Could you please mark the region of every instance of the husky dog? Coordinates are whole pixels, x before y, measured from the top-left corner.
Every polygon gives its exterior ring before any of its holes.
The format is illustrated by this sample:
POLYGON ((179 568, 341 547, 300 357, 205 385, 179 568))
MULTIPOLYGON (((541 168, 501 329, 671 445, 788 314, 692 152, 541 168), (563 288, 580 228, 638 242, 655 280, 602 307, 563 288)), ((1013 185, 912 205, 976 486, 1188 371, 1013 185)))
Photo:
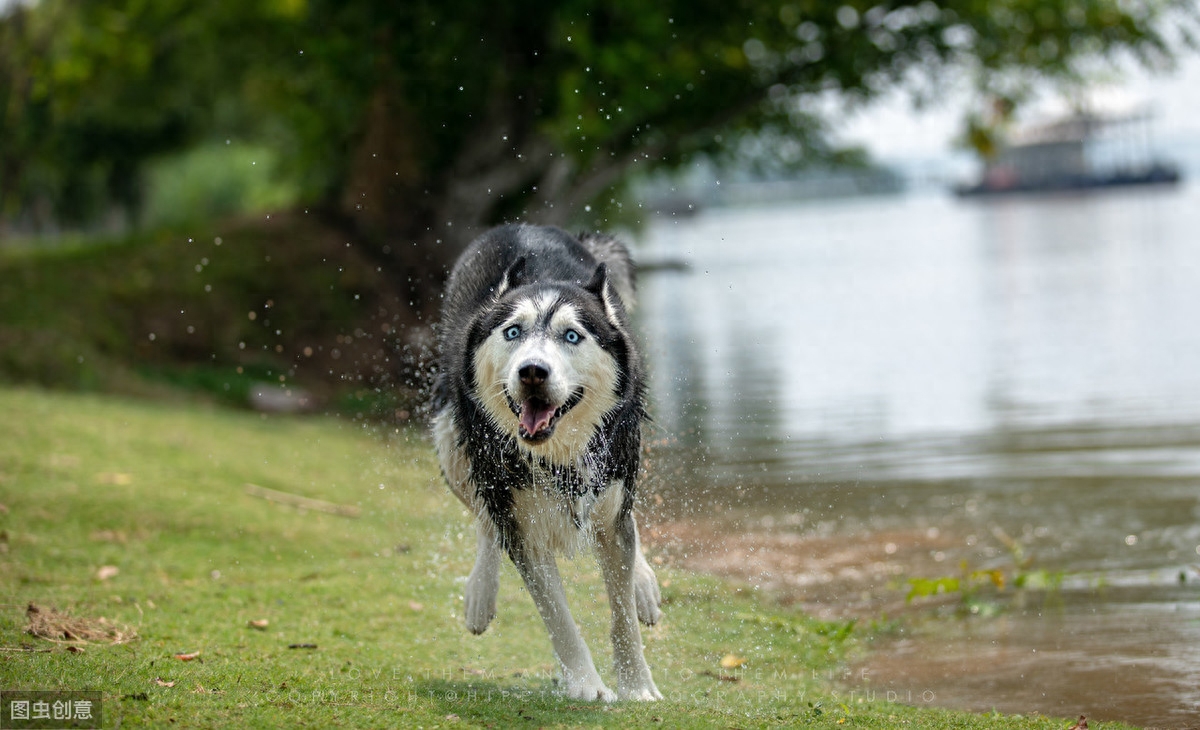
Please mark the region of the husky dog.
POLYGON ((660 618, 658 583, 642 552, 633 513, 642 423, 646 418, 642 365, 626 317, 633 300, 634 270, 627 249, 616 239, 602 234, 582 234, 578 239, 557 228, 510 224, 485 233, 468 247, 453 269, 445 291, 439 335, 440 359, 434 398, 433 431, 442 470, 452 491, 476 516, 477 556, 465 588, 465 619, 470 632, 483 633, 495 615, 501 553, 507 553, 524 582, 545 625, 561 667, 567 696, 581 700, 662 699, 644 658, 638 620, 650 626, 660 618), (603 683, 569 610, 554 556, 592 545, 601 567, 611 608, 616 694, 603 683))

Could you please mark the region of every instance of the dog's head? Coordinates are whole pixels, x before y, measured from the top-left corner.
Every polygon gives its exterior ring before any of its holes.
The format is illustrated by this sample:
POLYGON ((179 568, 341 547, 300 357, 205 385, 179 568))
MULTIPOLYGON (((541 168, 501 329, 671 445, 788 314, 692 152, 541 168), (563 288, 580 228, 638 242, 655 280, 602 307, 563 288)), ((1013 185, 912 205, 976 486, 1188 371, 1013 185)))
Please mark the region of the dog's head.
POLYGON ((523 282, 524 260, 519 260, 507 271, 487 316, 482 321, 478 344, 473 351, 476 394, 492 420, 526 449, 555 463, 570 463, 579 457, 604 416, 617 405, 627 347, 620 302, 609 285, 605 266, 601 264, 587 283, 523 282))

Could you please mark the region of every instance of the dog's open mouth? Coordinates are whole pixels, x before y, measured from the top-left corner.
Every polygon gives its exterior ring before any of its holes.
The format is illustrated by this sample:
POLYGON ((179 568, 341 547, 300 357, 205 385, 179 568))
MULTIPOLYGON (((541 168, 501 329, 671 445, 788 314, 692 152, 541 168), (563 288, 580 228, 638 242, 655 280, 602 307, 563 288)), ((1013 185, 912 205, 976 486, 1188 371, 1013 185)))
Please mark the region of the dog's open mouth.
POLYGON ((560 418, 581 401, 583 397, 583 389, 578 389, 562 404, 557 406, 537 396, 530 396, 519 404, 510 397, 509 406, 518 419, 518 432, 521 438, 532 443, 540 443, 551 437, 560 418))

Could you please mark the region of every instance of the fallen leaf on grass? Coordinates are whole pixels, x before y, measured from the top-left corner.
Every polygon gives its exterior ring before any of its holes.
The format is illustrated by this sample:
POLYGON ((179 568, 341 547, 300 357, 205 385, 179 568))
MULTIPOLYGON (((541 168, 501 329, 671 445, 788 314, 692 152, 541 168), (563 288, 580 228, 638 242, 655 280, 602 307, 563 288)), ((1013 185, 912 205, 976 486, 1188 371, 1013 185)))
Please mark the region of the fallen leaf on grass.
POLYGON ((99 567, 95 576, 97 580, 102 581, 108 580, 118 575, 120 571, 118 567, 109 565, 99 567))
POLYGON ((248 626, 255 629, 260 630, 265 630, 269 625, 269 619, 257 619, 255 620, 251 620, 248 622, 248 626))
POLYGON ((424 605, 416 601, 410 601, 409 604, 410 609, 416 612, 423 611, 424 605))
POLYGON ((155 678, 154 681, 158 686, 170 688, 175 686, 176 682, 174 681, 168 681, 161 678, 155 678))
POLYGON ((741 667, 747 663, 747 659, 735 655, 731 653, 723 657, 720 662, 720 666, 724 669, 735 669, 741 667))
POLYGON ((97 619, 72 617, 51 607, 44 607, 30 603, 25 611, 29 623, 25 632, 43 639, 60 643, 99 643, 122 644, 137 638, 136 631, 102 617, 97 619))
POLYGON ((173 657, 181 661, 191 661, 197 659, 202 654, 198 651, 194 652, 186 653, 175 653, 173 657))

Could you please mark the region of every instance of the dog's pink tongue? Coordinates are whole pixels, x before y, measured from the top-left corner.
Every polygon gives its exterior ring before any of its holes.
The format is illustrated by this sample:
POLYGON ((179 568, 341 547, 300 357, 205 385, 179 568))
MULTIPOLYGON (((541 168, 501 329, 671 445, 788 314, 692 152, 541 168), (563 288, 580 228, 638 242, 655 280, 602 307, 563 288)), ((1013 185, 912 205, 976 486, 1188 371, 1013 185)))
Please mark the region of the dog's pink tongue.
POLYGON ((527 434, 535 435, 549 426, 555 410, 551 405, 538 399, 530 398, 523 403, 521 411, 520 424, 527 434))

